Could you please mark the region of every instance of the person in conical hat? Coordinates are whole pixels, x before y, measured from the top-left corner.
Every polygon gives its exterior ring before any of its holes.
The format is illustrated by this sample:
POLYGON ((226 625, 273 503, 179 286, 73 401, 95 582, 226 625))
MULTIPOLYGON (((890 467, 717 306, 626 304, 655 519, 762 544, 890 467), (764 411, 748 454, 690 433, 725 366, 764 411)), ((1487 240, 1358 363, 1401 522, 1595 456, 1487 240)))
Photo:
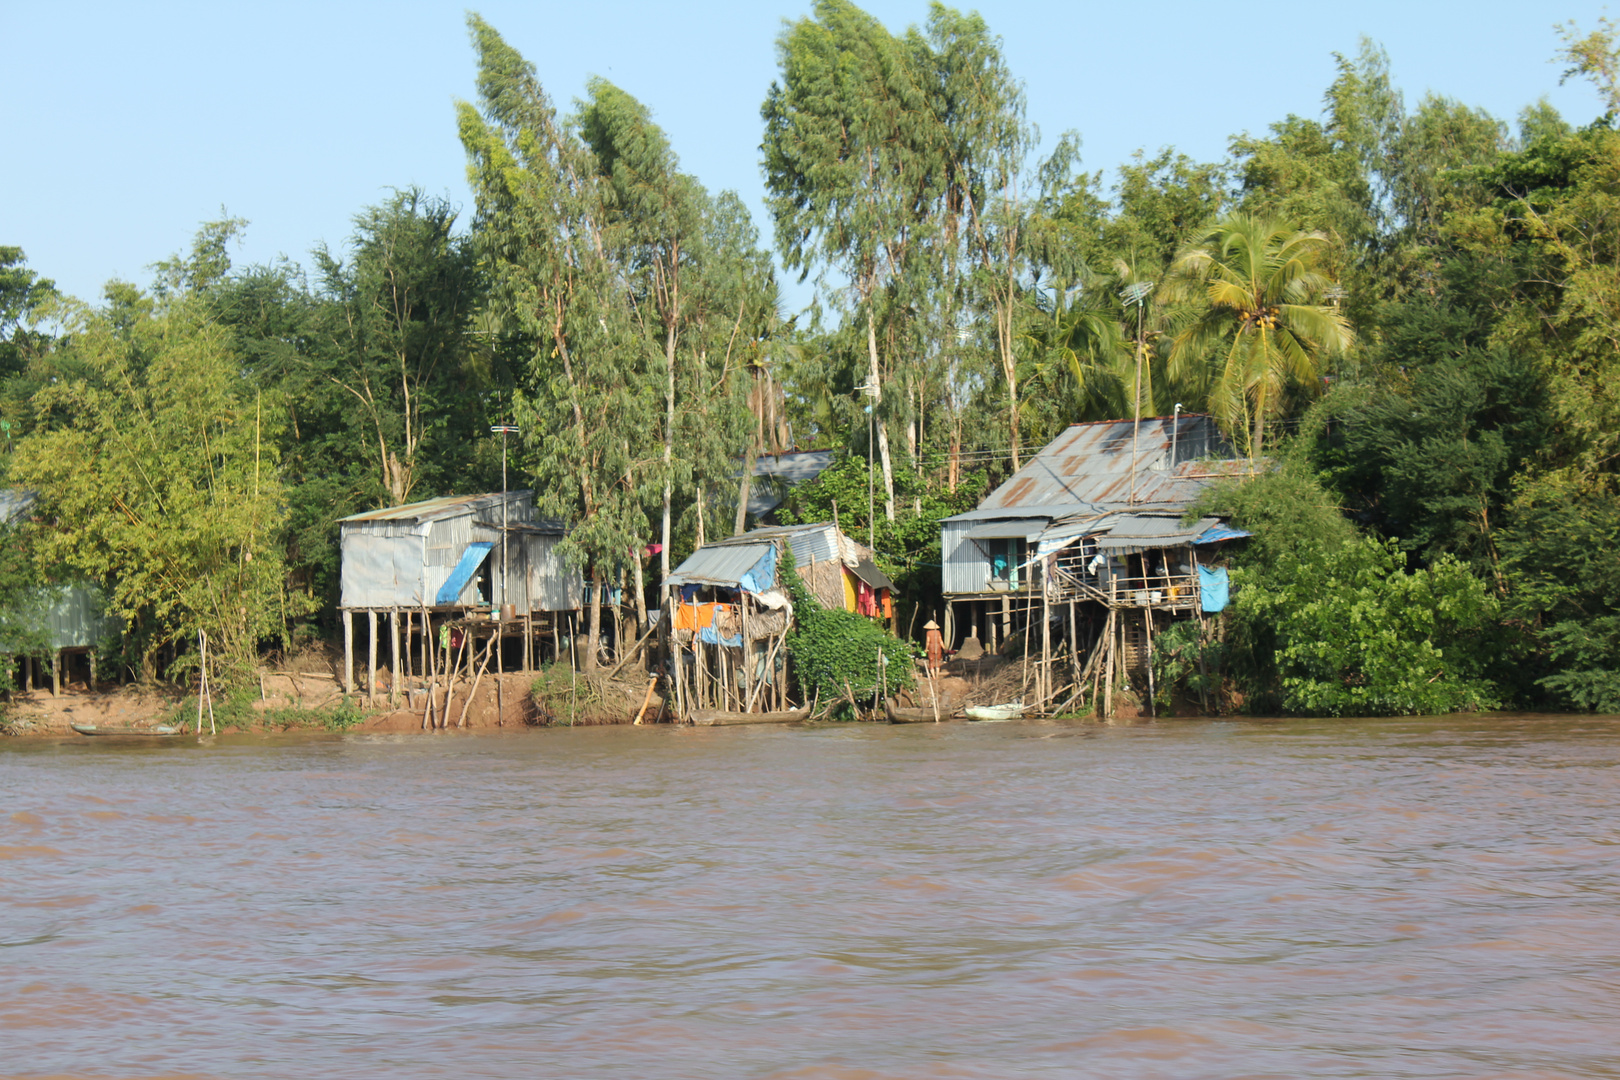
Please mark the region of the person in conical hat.
POLYGON ((936 622, 931 619, 925 624, 925 644, 927 659, 927 665, 929 672, 936 672, 942 667, 944 649, 942 636, 936 622))

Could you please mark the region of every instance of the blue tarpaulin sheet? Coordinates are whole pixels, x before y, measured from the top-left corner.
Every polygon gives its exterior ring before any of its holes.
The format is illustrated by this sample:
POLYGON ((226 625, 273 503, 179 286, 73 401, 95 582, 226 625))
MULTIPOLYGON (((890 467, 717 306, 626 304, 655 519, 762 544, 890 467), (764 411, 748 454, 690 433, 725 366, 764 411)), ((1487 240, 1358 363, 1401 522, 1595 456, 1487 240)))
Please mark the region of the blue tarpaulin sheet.
POLYGON ((1223 612, 1229 601, 1229 581, 1226 567, 1212 568, 1200 566, 1198 570, 1200 585, 1202 611, 1209 613, 1223 612))
POLYGON ((776 583, 776 567, 777 553, 775 545, 771 545, 758 561, 738 582, 738 589, 757 594, 770 590, 776 583))
POLYGON ((1232 539, 1250 537, 1252 533, 1223 524, 1218 524, 1206 530, 1192 541, 1196 544, 1207 544, 1232 539))
POLYGON ((469 544, 447 580, 436 595, 436 604, 442 606, 455 604, 459 596, 492 548, 492 542, 475 542, 469 544))

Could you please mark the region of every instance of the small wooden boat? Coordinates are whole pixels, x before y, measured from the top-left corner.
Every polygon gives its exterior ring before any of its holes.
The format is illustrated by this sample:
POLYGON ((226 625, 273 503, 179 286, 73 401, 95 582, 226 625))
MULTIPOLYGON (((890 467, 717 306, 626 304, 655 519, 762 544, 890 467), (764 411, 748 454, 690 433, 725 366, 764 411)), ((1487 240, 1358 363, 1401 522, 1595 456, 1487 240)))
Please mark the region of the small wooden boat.
POLYGON ((794 710, 754 713, 730 712, 719 710, 695 710, 690 716, 690 722, 697 726, 720 726, 793 723, 808 720, 810 712, 808 708, 794 710))
MULTIPOLYGON (((908 708, 895 706, 892 701, 885 700, 885 708, 889 722, 896 724, 931 723, 937 722, 933 708, 908 708)), ((942 709, 937 718, 940 722, 951 719, 951 713, 942 709)))
POLYGON ((999 705, 970 707, 964 710, 969 720, 985 722, 998 722, 1007 721, 1021 717, 1025 709, 1024 705, 1020 700, 999 705))
POLYGON ((127 736, 150 737, 170 737, 186 734, 181 728, 165 725, 158 725, 146 728, 139 728, 127 726, 107 727, 92 724, 70 723, 71 729, 82 735, 91 736, 127 736))

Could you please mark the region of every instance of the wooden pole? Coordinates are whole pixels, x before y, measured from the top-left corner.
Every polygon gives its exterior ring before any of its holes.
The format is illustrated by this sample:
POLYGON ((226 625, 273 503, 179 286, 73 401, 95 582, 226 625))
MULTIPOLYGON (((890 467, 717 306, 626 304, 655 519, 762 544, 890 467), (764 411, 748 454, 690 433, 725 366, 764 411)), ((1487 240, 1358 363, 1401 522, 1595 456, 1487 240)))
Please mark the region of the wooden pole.
POLYGON ((482 663, 474 678, 466 701, 458 719, 458 728, 464 727, 466 718, 471 706, 475 700, 476 692, 483 676, 488 669, 491 658, 491 654, 496 648, 499 640, 498 635, 493 635, 485 651, 482 663))
POLYGON ((1045 567, 1043 563, 1042 570, 1042 643, 1043 649, 1042 670, 1043 674, 1042 699, 1043 708, 1050 703, 1048 699, 1053 696, 1051 670, 1050 600, 1047 592, 1045 578, 1045 567))
POLYGON ((342 686, 345 694, 350 694, 354 692, 353 672, 353 611, 344 608, 341 613, 343 622, 345 655, 343 673, 342 686))
POLYGON ((657 684, 657 678, 655 675, 650 681, 642 702, 633 720, 633 725, 637 726, 641 725, 643 716, 647 708, 651 701, 654 690, 657 684))
POLYGON ((744 700, 742 711, 747 712, 751 711, 753 699, 753 647, 748 632, 748 612, 749 600, 747 592, 739 592, 739 609, 741 648, 740 652, 743 665, 742 678, 739 687, 739 694, 744 700))
POLYGON ((436 671, 436 650, 429 652, 426 644, 429 633, 430 618, 424 606, 424 621, 423 632, 424 636, 423 657, 424 674, 427 681, 427 700, 424 706, 422 721, 422 728, 426 730, 436 726, 435 716, 437 684, 436 671))
POLYGON ((1104 694, 1104 717, 1111 720, 1114 716, 1113 697, 1116 656, 1116 637, 1115 633, 1116 611, 1110 607, 1107 623, 1106 638, 1107 659, 1103 690, 1104 694))
POLYGON ((388 616, 391 650, 391 674, 389 690, 389 703, 391 707, 397 705, 397 690, 400 679, 401 669, 399 613, 397 608, 390 608, 388 616))
POLYGON ((1150 716, 1156 716, 1156 699, 1155 679, 1153 671, 1153 639, 1151 593, 1149 593, 1149 605, 1143 609, 1144 619, 1146 650, 1147 679, 1149 692, 1148 709, 1150 716))
POLYGON ((205 658, 205 637, 202 631, 199 631, 199 685, 197 703, 197 716, 195 724, 195 733, 200 737, 204 706, 205 658))
POLYGON ((52 655, 52 697, 60 696, 61 690, 61 650, 53 650, 52 655))
POLYGON ((377 664, 377 613, 375 609, 367 609, 368 655, 367 687, 366 692, 368 706, 374 706, 376 697, 375 687, 377 664))
POLYGON ((498 726, 504 723, 504 641, 505 621, 504 614, 497 626, 495 638, 495 651, 497 678, 497 718, 498 726))

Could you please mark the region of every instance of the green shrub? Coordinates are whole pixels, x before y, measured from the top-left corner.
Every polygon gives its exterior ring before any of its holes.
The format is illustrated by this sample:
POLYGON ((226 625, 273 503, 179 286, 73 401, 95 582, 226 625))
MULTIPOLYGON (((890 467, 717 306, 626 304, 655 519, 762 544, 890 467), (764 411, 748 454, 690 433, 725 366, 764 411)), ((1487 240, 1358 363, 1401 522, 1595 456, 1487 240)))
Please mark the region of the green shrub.
POLYGON ((1413 574, 1404 570, 1406 558, 1395 543, 1364 539, 1338 545, 1284 552, 1264 571, 1240 568, 1233 571, 1234 620, 1246 630, 1249 643, 1271 640, 1274 686, 1251 686, 1250 708, 1269 709, 1273 701, 1288 713, 1333 716, 1424 714, 1495 708, 1499 697, 1496 681, 1486 676, 1493 660, 1500 659, 1499 602, 1464 565, 1447 555, 1413 574))
POLYGON ((881 688, 892 694, 915 688, 914 647, 887 632, 874 620, 845 610, 824 608, 797 573, 789 550, 780 565, 779 573, 794 602, 796 625, 786 640, 799 688, 807 703, 818 698, 825 705, 843 697, 846 702, 834 712, 838 717, 854 718, 847 699, 875 702, 881 688), (880 655, 888 661, 880 667, 880 655))

